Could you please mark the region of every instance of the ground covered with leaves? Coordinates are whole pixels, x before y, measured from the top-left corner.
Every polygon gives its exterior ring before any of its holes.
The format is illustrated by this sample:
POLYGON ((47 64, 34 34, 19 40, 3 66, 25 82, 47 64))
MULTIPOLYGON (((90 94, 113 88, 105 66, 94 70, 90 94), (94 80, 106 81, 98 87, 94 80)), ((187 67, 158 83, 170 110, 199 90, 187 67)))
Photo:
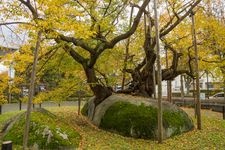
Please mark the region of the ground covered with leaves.
MULTIPOLYGON (((196 129, 190 132, 177 136, 171 138, 164 141, 163 144, 158 144, 157 141, 138 139, 131 138, 122 136, 99 129, 94 126, 84 117, 77 115, 77 107, 56 107, 54 108, 49 108, 50 111, 60 118, 58 121, 62 120, 61 121, 71 126, 75 133, 77 131, 81 136, 81 140, 79 144, 79 149, 96 150, 114 149, 119 150, 132 150, 132 149, 136 150, 140 149, 141 150, 147 149, 160 150, 170 150, 181 149, 185 150, 189 149, 196 150, 202 149, 207 150, 223 150, 225 147, 225 120, 222 120, 222 114, 213 112, 209 110, 202 110, 202 120, 203 130, 200 131, 196 129)), ((11 117, 17 113, 13 113, 7 114, 7 113, 0 116, 0 124, 11 117)), ((196 124, 196 120, 194 116, 194 112, 193 109, 189 109, 185 108, 184 110, 191 116, 196 124)))
MULTIPOLYGON (((49 110, 58 116, 59 116, 65 120, 70 124, 73 124, 82 137, 80 145, 80 149, 97 150, 95 149, 101 150, 108 149, 125 150, 138 149, 142 150, 146 149, 163 150, 186 149, 184 150, 191 149, 197 150, 201 149, 210 150, 214 149, 219 150, 223 150, 225 147, 225 120, 222 120, 222 114, 210 111, 211 110, 202 110, 202 120, 203 130, 200 131, 196 129, 190 132, 177 136, 171 138, 164 141, 163 144, 158 144, 157 141, 138 139, 131 138, 125 137, 112 133, 98 129, 87 121, 85 117, 79 116, 77 115, 75 107, 63 107, 65 108, 53 109, 49 110)), ((194 117, 194 113, 193 109, 187 109, 183 109, 191 116, 196 124, 196 120, 194 117)))

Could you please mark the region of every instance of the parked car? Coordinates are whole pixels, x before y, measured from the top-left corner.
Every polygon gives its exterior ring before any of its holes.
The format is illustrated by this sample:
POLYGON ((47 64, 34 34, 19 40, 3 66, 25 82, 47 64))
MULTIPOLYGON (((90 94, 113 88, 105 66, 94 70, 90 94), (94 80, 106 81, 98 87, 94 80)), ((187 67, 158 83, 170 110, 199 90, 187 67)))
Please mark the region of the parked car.
POLYGON ((209 97, 209 99, 222 99, 223 101, 224 97, 224 92, 220 92, 215 94, 214 95, 209 97))
POLYGON ((122 86, 118 85, 115 87, 115 92, 122 90, 122 86))

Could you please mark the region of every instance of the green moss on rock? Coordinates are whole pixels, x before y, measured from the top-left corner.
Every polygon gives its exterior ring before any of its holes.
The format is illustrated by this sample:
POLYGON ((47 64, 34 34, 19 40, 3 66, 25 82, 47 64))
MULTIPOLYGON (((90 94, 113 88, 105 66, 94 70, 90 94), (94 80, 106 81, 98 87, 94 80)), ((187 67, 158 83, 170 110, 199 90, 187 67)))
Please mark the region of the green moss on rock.
POLYGON ((193 129, 194 126, 193 126, 192 122, 186 113, 185 113, 181 111, 170 111, 166 110, 164 111, 163 112, 163 124, 164 128, 168 130, 169 129, 173 129, 172 134, 171 132, 171 136, 180 134, 185 130, 189 130, 193 129))
MULTIPOLYGON (((30 127, 29 138, 29 147, 33 147, 33 145, 38 145, 39 150, 40 149, 58 149, 73 148, 77 148, 79 144, 80 140, 80 135, 71 127, 59 120, 55 117, 49 115, 49 114, 41 112, 32 112, 31 117, 30 127), (51 133, 51 135, 49 138, 49 133, 51 133)), ((24 131, 25 121, 25 115, 23 115, 12 127, 6 134, 3 138, 4 141, 10 140, 12 141, 14 145, 22 146, 23 135, 24 131)))
MULTIPOLYGON (((128 102, 117 102, 112 105, 109 108, 105 113, 102 119, 101 120, 100 127, 107 130, 113 131, 125 136, 131 136, 137 138, 156 139, 157 137, 157 108, 156 108, 152 106, 146 106, 143 104, 139 105, 135 105, 128 102)), ((171 136, 176 135, 181 133, 187 128, 193 128, 192 122, 189 118, 185 113, 181 111, 165 110, 163 113, 163 123, 164 129, 166 133, 164 134, 171 134, 166 136, 171 136)))

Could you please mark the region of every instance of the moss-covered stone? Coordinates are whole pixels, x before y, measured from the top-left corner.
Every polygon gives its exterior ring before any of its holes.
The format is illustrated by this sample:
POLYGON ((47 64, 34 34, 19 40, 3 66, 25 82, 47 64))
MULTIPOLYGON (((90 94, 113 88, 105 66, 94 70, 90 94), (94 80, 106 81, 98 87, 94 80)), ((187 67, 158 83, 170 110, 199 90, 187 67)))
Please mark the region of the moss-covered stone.
MULTIPOLYGON (((118 133, 125 136, 129 136, 137 138, 152 139, 156 139, 157 137, 157 108, 152 106, 147 106, 143 104, 139 105, 132 104, 128 102, 124 102, 120 101, 121 102, 116 102, 108 108, 101 120, 100 127, 104 129, 118 133)), ((186 113, 181 110, 165 109, 163 112, 163 120, 164 138, 167 138, 190 130, 194 127, 191 120, 190 119, 187 115, 186 113)))
MULTIPOLYGON (((68 148, 74 149, 78 147, 80 141, 80 137, 79 133, 72 128, 72 126, 70 126, 64 123, 55 116, 50 114, 45 111, 34 111, 36 112, 32 112, 31 117, 30 127, 29 138, 29 147, 33 147, 34 145, 40 149, 70 149, 68 148)), ((19 119, 17 120, 8 132, 4 135, 3 140, 7 141, 8 140, 12 141, 14 145, 19 147, 22 146, 23 141, 23 135, 25 123, 25 115, 24 115, 19 119)))
POLYGON ((118 102, 114 104, 113 104, 106 112, 104 116, 101 121, 100 127, 106 129, 118 132, 119 133, 126 136, 130 136, 138 138, 155 138, 156 136, 154 130, 156 129, 157 125, 157 112, 156 108, 149 106, 148 107, 142 104, 143 105, 138 106, 131 104, 127 102, 118 102))
POLYGON ((187 114, 181 111, 172 111, 166 110, 164 111, 163 112, 163 127, 167 130, 167 134, 169 134, 169 136, 172 136, 180 134, 186 130, 188 131, 189 130, 193 129, 194 126, 193 126, 192 122, 188 116, 187 115, 187 114))

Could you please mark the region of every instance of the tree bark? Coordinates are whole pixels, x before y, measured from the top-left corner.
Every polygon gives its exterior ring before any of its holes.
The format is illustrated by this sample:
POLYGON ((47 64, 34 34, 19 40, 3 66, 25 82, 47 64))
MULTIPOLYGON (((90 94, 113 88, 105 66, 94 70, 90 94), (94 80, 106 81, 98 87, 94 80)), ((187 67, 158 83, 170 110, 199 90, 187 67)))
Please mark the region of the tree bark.
MULTIPOLYGON (((118 91, 118 93, 123 93, 137 95, 148 97, 152 97, 152 94, 153 96, 155 90, 154 85, 154 77, 157 73, 157 70, 154 75, 154 66, 156 58, 156 55, 154 51, 154 48, 156 44, 154 40, 153 41, 150 35, 150 30, 152 30, 148 27, 144 44, 145 58, 142 62, 133 69, 126 69, 127 72, 131 74, 132 78, 131 84, 129 85, 128 89, 118 91)), ((179 60, 182 55, 183 54, 179 53, 169 45, 165 42, 166 46, 165 49, 170 49, 173 53, 173 58, 172 65, 168 68, 162 70, 161 77, 161 81, 165 80, 170 81, 172 80, 179 75, 186 73, 187 74, 193 78, 193 76, 190 71, 186 70, 177 70, 178 66, 179 60)), ((157 80, 159 79, 156 79, 156 84, 158 84, 157 80)))
POLYGON ((128 89, 118 91, 118 93, 124 93, 142 96, 147 97, 152 97, 152 96, 154 93, 154 73, 153 75, 154 69, 154 64, 156 59, 156 55, 154 51, 154 48, 155 44, 151 45, 151 38, 149 34, 150 32, 150 28, 148 27, 144 44, 144 49, 146 56, 146 57, 136 68, 132 69, 126 69, 125 71, 131 74, 132 78, 131 84, 129 85, 128 89))
POLYGON ((96 106, 102 102, 106 98, 112 94, 112 91, 110 87, 106 87, 103 85, 102 85, 99 83, 95 73, 95 69, 92 67, 90 67, 83 65, 83 69, 84 68, 87 79, 87 83, 88 83, 95 96, 95 101, 94 99, 95 106, 96 106))

